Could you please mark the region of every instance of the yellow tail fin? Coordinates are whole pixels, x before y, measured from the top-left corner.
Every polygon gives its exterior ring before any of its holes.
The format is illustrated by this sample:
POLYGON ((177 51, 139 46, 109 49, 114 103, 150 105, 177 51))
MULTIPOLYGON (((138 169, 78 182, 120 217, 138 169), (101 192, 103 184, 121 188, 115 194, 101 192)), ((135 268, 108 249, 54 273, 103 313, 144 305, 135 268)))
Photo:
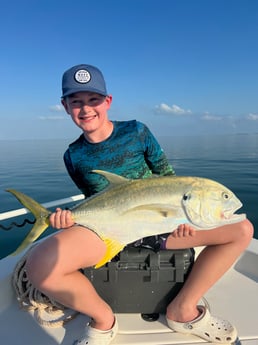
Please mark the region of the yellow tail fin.
POLYGON ((19 253, 24 249, 30 244, 34 242, 44 231, 49 225, 49 216, 51 212, 34 200, 28 196, 18 191, 11 189, 7 190, 7 191, 14 195, 24 206, 32 212, 36 219, 36 221, 33 227, 26 237, 16 250, 10 255, 15 255, 19 253))

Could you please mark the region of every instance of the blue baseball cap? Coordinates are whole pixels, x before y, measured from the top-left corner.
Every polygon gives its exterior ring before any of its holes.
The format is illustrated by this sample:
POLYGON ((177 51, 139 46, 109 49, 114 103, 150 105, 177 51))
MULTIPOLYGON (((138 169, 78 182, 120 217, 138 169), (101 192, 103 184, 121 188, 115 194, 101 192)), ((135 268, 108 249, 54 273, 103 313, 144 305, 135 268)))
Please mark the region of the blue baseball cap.
POLYGON ((102 95, 107 96, 106 84, 103 75, 99 69, 91 65, 84 64, 80 64, 73 67, 64 72, 62 79, 62 98, 70 95, 74 93, 87 91, 97 93, 102 95))

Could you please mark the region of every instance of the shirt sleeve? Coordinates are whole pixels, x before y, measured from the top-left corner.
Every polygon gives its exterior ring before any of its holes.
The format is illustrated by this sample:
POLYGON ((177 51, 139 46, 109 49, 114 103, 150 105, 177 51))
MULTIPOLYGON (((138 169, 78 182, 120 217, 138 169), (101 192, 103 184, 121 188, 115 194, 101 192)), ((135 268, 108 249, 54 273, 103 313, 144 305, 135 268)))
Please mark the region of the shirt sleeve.
POLYGON ((157 140, 146 125, 140 122, 137 122, 137 128, 143 147, 146 162, 153 173, 159 175, 176 175, 172 165, 169 163, 167 158, 163 150, 157 140))

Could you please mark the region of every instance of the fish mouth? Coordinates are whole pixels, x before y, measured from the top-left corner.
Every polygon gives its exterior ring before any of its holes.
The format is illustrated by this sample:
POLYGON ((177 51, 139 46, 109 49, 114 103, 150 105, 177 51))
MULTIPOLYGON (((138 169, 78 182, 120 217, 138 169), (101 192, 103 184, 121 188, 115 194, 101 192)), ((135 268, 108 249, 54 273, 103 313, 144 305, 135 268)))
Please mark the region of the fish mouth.
POLYGON ((224 219, 228 219, 233 221, 231 222, 239 222, 245 219, 246 219, 246 214, 244 213, 240 214, 232 214, 231 217, 227 218, 224 219))
POLYGON ((240 204, 240 205, 233 209, 225 210, 223 214, 223 219, 228 220, 232 220, 232 222, 238 222, 243 220, 246 219, 246 214, 242 213, 238 214, 236 213, 234 213, 242 207, 242 204, 240 204))

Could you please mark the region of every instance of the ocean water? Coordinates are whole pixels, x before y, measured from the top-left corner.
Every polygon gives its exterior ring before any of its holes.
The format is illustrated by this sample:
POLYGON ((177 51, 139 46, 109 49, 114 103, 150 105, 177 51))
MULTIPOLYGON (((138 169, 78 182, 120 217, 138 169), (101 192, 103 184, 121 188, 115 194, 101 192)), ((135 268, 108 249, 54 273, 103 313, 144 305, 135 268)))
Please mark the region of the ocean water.
MULTIPOLYGON (((243 203, 241 213, 245 212, 255 227, 255 237, 258 238, 258 214, 257 210, 258 202, 258 134, 239 134, 235 135, 178 137, 162 137, 158 138, 169 160, 174 167, 177 175, 197 176, 211 178, 225 185, 233 191, 243 203)), ((63 198, 80 193, 67 174, 63 163, 62 156, 67 146, 73 139, 68 140, 10 141, 0 141, 1 168, 0 173, 0 213, 22 207, 18 201, 9 193, 4 190, 9 188, 16 189, 29 195, 41 203, 63 198)), ((0 228, 0 259, 14 250, 30 229, 30 224, 20 228, 14 227, 10 231, 5 231, 0 228)), ((25 217, 33 220, 32 216, 27 215, 0 222, 2 225, 9 226, 12 221, 21 223, 25 217)), ((51 233, 54 229, 48 229, 44 235, 51 233)))

